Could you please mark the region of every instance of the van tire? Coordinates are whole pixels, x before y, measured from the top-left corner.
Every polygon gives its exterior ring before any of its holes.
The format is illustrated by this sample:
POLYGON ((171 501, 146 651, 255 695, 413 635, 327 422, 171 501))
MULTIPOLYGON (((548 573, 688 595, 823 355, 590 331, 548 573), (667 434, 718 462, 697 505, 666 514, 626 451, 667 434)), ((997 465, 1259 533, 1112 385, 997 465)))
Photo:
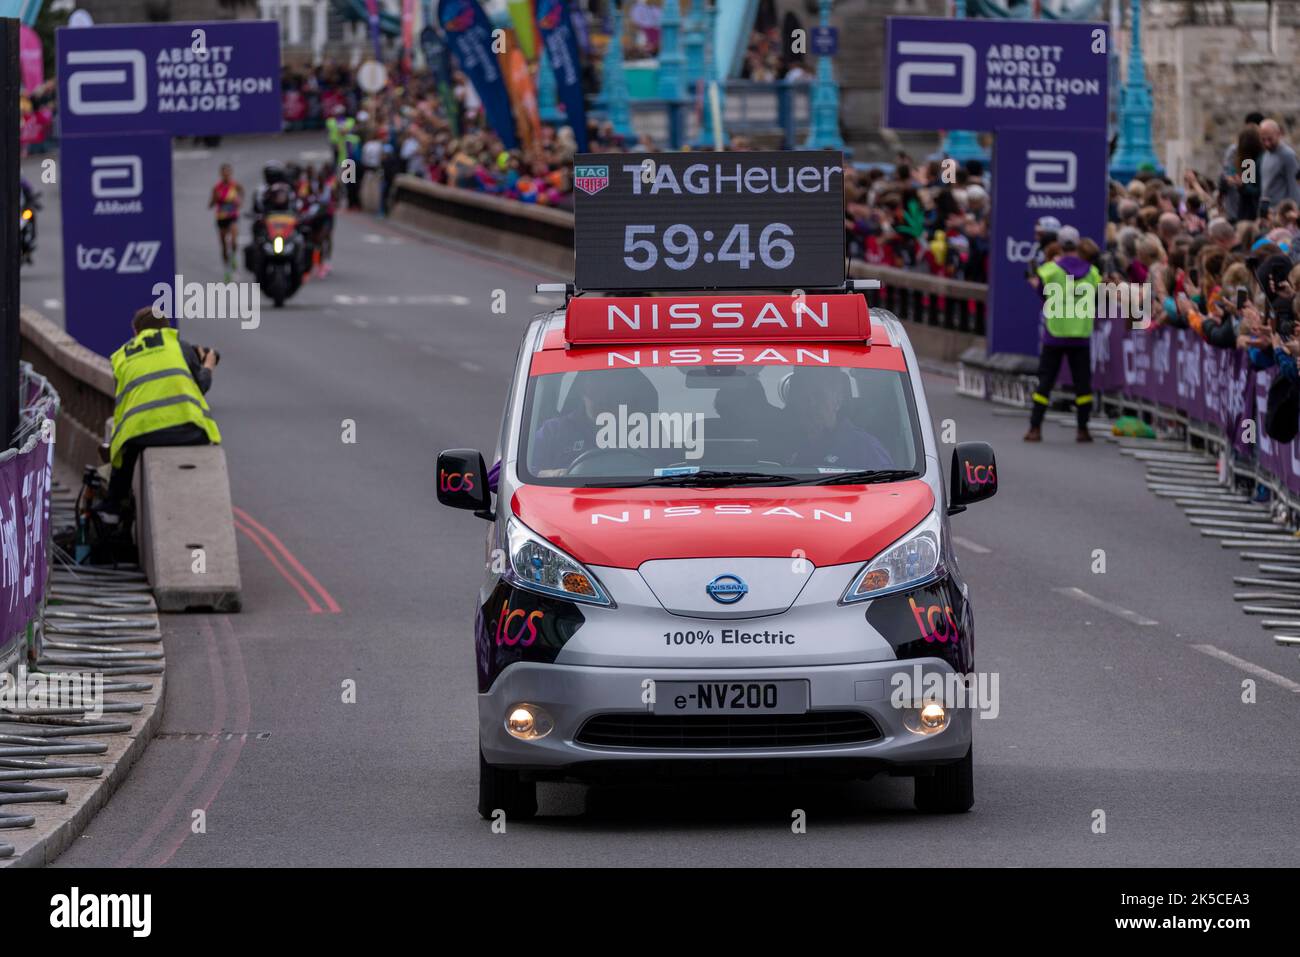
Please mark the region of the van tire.
POLYGON ((480 750, 479 759, 479 786, 478 811, 483 820, 492 820, 496 810, 503 811, 507 821, 533 818, 537 812, 537 782, 523 780, 520 772, 489 765, 480 750))
POLYGON ((935 814, 963 813, 970 810, 974 802, 972 749, 968 749, 966 755, 958 761, 936 767, 931 775, 915 777, 914 806, 919 812, 935 814))

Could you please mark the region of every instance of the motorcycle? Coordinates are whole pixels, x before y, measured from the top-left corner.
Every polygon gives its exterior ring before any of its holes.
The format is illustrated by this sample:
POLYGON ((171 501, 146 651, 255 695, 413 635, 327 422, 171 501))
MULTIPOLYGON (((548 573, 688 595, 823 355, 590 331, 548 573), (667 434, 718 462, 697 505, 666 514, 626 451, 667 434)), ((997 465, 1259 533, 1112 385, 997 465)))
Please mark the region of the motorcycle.
POLYGON ((290 212, 268 212, 255 224, 252 242, 245 248, 245 266, 256 277, 263 291, 270 296, 275 306, 279 307, 301 287, 306 270, 306 246, 299 232, 298 218, 290 212))

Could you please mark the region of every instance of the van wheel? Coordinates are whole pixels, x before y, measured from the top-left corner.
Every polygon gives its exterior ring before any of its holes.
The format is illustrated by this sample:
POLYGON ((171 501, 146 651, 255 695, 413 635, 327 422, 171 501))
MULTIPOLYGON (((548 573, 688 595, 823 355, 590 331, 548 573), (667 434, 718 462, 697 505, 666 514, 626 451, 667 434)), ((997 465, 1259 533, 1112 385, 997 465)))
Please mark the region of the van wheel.
POLYGON ((536 782, 523 780, 520 772, 488 765, 480 750, 479 761, 479 787, 478 812, 483 819, 491 820, 496 810, 504 811, 507 821, 532 818, 537 812, 537 791, 536 782))
POLYGON ((919 812, 938 814, 968 812, 974 803, 972 750, 968 749, 966 755, 958 761, 935 768, 932 775, 915 777, 914 806, 919 812))

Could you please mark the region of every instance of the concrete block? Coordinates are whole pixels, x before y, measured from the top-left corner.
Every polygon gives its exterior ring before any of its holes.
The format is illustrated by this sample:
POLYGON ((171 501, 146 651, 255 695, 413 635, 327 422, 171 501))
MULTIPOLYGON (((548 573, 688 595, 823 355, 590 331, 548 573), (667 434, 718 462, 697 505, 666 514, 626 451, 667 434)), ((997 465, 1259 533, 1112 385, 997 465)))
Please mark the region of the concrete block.
POLYGON ((237 611, 241 608, 241 584, 225 454, 220 446, 149 447, 142 452, 136 474, 137 534, 141 564, 152 587, 160 612, 180 612, 192 610, 237 611), (195 549, 202 549, 202 571, 196 571, 195 549))

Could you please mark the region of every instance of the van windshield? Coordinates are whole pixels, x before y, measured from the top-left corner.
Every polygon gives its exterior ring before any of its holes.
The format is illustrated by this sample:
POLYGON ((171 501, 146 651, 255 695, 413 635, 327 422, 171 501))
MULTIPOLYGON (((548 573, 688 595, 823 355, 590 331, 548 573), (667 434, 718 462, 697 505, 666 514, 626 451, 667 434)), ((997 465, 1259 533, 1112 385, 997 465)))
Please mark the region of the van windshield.
POLYGON ((786 484, 853 478, 856 473, 871 472, 870 480, 896 480, 924 470, 919 427, 907 373, 893 370, 825 366, 717 365, 570 371, 529 377, 519 452, 519 474, 526 483, 575 487, 633 484, 693 484, 692 475, 715 484, 786 484))

